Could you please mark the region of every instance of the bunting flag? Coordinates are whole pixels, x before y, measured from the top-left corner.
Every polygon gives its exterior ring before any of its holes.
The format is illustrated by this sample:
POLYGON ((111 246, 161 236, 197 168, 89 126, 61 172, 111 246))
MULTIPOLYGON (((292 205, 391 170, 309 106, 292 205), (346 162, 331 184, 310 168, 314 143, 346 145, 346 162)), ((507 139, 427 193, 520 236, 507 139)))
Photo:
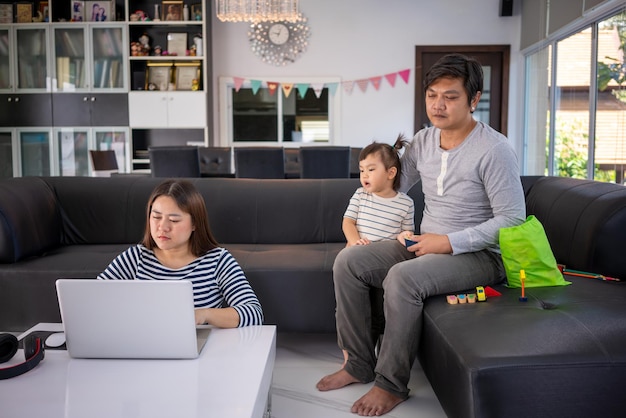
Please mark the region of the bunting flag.
POLYGON ((294 83, 283 83, 282 86, 283 94, 284 94, 286 98, 288 98, 293 88, 294 83))
POLYGON ((371 77, 369 80, 372 84, 376 90, 379 90, 381 82, 382 77, 381 76, 377 76, 375 77, 371 77))
POLYGON ((327 83, 326 86, 328 87, 330 95, 333 96, 334 96, 337 90, 339 83, 335 82, 333 83, 327 83))
POLYGON ((399 72, 398 73, 403 80, 404 80, 406 84, 408 84, 410 72, 410 69, 406 69, 399 72))
MULTIPOLYGON (((271 95, 274 95, 280 86, 286 98, 289 96, 294 88, 297 90, 300 97, 304 98, 309 88, 313 89, 317 98, 319 99, 324 88, 328 88, 330 94, 334 96, 340 84, 346 94, 352 94, 355 83, 363 93, 367 92, 368 83, 371 83, 376 91, 380 90, 383 77, 387 80, 391 87, 395 87, 398 75, 407 85, 409 82, 411 68, 399 71, 373 77, 330 83, 295 83, 265 82, 263 80, 250 79, 250 85, 255 95, 264 83, 266 83, 271 95)), ((237 93, 245 83, 247 79, 240 77, 233 77, 234 86, 237 93)))
POLYGON ((305 83, 299 83, 295 85, 302 99, 303 98, 304 98, 309 87, 309 84, 305 83))
POLYGON ((365 93, 366 92, 369 81, 368 79, 358 79, 360 80, 356 80, 356 83, 363 93, 365 93))
POLYGON ((234 77, 233 80, 234 78, 235 91, 238 92, 243 84, 245 80, 245 78, 239 77, 234 77))
POLYGON ((313 83, 312 82, 311 87, 314 91, 317 98, 319 99, 321 95, 322 91, 324 87, 324 83, 313 83))
POLYGON ((250 81, 252 90, 254 95, 256 95, 258 91, 261 86, 262 82, 261 80, 252 80, 250 81))
POLYGON ((390 73, 385 75, 386 80, 388 81, 391 86, 391 87, 395 87, 395 85, 396 77, 398 73, 396 72, 392 73, 390 73))
POLYGON ((341 83, 344 90, 347 94, 351 94, 353 90, 354 86, 354 81, 346 81, 341 83))
POLYGON ((268 81, 267 83, 270 94, 270 96, 273 96, 277 90, 278 88, 279 83, 277 82, 270 82, 268 81))

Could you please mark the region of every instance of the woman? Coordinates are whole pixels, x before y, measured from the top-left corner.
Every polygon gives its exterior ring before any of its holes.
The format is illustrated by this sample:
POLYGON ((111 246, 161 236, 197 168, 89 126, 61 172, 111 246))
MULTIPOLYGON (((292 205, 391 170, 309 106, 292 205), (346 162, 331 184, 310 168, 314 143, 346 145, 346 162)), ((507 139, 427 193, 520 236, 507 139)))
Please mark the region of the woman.
POLYGON ((196 323, 212 325, 223 328, 230 328, 263 324, 263 315, 261 305, 236 260, 226 249, 220 247, 210 231, 204 199, 188 180, 167 180, 155 188, 148 201, 144 236, 141 244, 134 245, 115 258, 98 279, 121 280, 189 280, 193 285, 196 323))

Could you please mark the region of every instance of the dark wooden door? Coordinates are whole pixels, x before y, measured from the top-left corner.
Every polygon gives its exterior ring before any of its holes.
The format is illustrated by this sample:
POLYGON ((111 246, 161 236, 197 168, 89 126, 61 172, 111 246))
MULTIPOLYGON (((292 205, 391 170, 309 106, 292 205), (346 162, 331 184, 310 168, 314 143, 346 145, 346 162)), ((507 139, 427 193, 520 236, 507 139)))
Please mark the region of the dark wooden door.
POLYGON ((508 120, 508 105, 510 45, 460 45, 458 46, 416 46, 415 85, 415 132, 423 128, 431 125, 426 113, 424 100, 423 83, 424 77, 429 68, 439 59, 445 55, 452 53, 460 53, 476 59, 483 65, 484 77, 484 87, 480 101, 474 115, 476 119, 481 120, 500 132, 507 136, 508 120))

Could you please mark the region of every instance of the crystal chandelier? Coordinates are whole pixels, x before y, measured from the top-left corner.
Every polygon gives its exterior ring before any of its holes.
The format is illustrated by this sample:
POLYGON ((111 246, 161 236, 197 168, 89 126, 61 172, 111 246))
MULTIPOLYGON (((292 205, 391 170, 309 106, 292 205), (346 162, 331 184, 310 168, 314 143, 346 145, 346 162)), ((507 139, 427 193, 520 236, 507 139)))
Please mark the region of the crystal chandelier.
POLYGON ((216 10, 217 18, 223 22, 251 22, 274 21, 296 21, 298 18, 298 0, 216 0, 216 10))

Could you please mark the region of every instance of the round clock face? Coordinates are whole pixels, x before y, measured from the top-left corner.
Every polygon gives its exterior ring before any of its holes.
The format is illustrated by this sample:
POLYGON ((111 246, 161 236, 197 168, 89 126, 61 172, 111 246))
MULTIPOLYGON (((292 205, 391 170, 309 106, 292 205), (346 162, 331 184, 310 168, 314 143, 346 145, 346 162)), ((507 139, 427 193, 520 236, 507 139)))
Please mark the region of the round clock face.
POLYGON ((307 19, 300 13, 298 19, 293 22, 288 21, 272 22, 259 22, 251 24, 248 34, 250 44, 252 52, 265 62, 277 66, 284 66, 294 62, 301 54, 305 52, 308 45, 308 39, 310 35, 307 19))
POLYGON ((268 35, 271 42, 277 45, 281 45, 287 42, 289 38, 289 31, 288 27, 281 23, 276 23, 270 27, 268 35))

